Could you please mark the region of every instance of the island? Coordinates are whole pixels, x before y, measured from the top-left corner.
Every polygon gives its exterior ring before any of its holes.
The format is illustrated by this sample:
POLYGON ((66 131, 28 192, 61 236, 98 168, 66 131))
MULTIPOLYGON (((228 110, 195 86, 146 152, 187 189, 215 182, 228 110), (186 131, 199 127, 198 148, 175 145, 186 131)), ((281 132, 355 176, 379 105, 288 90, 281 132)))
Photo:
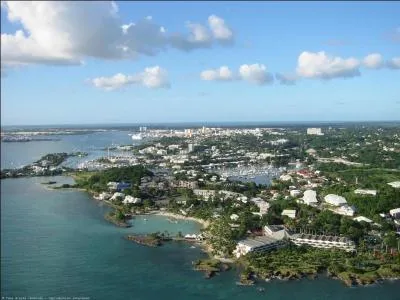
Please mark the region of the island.
POLYGON ((1 170, 1 179, 10 178, 24 177, 39 176, 53 176, 60 175, 65 172, 74 171, 73 169, 60 165, 70 157, 83 157, 89 154, 85 152, 74 152, 72 153, 54 153, 45 155, 38 160, 33 163, 17 169, 7 169, 1 170))

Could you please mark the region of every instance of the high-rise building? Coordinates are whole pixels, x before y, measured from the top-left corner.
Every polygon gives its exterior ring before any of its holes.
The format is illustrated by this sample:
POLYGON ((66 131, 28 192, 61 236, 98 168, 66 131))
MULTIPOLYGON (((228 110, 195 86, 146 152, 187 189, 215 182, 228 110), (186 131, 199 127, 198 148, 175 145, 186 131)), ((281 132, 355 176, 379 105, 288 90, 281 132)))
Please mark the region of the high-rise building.
POLYGON ((191 143, 189 143, 188 146, 188 152, 193 152, 194 148, 194 145, 191 143))

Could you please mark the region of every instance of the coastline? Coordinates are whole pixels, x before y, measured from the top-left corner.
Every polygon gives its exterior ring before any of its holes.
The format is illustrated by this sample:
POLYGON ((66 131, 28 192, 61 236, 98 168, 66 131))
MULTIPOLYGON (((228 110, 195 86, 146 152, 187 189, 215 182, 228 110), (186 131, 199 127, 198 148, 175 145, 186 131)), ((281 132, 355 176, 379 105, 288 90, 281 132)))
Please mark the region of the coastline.
POLYGON ((189 217, 178 214, 173 213, 164 211, 150 211, 150 212, 142 214, 139 215, 156 215, 173 218, 175 219, 193 221, 201 224, 203 228, 207 228, 209 225, 209 221, 207 221, 197 218, 193 217, 189 217))

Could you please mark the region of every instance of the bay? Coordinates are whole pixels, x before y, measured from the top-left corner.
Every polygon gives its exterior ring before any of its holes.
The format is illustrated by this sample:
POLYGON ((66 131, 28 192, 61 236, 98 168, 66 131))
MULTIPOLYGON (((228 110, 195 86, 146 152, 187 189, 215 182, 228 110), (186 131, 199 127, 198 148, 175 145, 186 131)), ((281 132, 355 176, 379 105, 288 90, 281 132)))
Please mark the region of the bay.
MULTIPOLYGON (((50 178, 30 178, 8 179, 1 181, 1 295, 11 297, 88 297, 92 299, 226 299, 305 299, 400 299, 400 282, 391 282, 365 287, 349 288, 339 281, 326 278, 322 276, 316 280, 308 280, 284 282, 274 281, 250 287, 236 286, 237 270, 226 272, 209 280, 204 279, 203 274, 192 270, 192 261, 206 256, 199 248, 191 248, 187 243, 170 243, 158 248, 150 248, 133 243, 124 239, 125 235, 131 232, 139 233, 161 231, 191 233, 199 231, 199 224, 191 222, 181 221, 175 224, 160 216, 139 217, 133 221, 133 228, 118 228, 105 221, 103 217, 109 208, 90 198, 86 193, 73 190, 50 190, 41 184, 50 178), (256 289, 261 286, 265 288, 265 292, 260 292, 256 289)), ((104 153, 101 149, 114 143, 119 144, 132 144, 127 131, 111 131, 83 135, 63 136, 61 141, 48 142, 2 143, 1 157, 2 168, 32 162, 47 153, 77 151, 89 151, 94 156, 104 153)), ((69 182, 70 178, 56 177, 57 182, 69 182)))

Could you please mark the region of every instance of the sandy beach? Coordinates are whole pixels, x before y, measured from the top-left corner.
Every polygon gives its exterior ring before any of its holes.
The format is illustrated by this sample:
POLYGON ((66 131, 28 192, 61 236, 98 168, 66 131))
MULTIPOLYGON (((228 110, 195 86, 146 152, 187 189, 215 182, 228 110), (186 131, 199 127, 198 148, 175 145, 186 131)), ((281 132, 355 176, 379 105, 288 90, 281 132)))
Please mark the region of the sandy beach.
POLYGON ((197 222, 201 224, 202 224, 203 228, 207 228, 209 226, 209 222, 198 218, 193 217, 189 217, 169 212, 161 211, 153 211, 148 213, 148 214, 157 215, 168 217, 181 220, 187 220, 197 222))

